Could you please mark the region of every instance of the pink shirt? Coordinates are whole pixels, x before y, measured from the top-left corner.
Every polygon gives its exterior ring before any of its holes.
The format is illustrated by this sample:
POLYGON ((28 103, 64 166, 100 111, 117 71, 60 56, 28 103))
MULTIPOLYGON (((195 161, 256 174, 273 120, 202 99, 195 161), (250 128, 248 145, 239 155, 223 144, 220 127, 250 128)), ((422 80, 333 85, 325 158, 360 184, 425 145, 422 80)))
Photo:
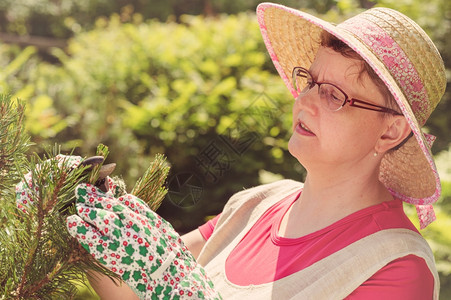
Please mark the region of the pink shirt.
MULTIPOLYGON (((227 278, 233 283, 243 286, 260 284, 275 281, 301 270, 356 241, 380 230, 392 228, 405 228, 418 232, 414 226, 403 212, 402 202, 398 200, 383 203, 360 210, 323 229, 299 238, 286 238, 278 235, 278 228, 284 215, 300 194, 300 192, 292 195, 275 204, 262 216, 240 242, 227 258, 225 267, 227 278)), ((372 276, 351 294, 347 299, 431 299, 433 294, 434 279, 423 259, 413 255, 409 255, 391 262, 372 276)), ((206 240, 212 235, 219 215, 198 228, 206 240)))

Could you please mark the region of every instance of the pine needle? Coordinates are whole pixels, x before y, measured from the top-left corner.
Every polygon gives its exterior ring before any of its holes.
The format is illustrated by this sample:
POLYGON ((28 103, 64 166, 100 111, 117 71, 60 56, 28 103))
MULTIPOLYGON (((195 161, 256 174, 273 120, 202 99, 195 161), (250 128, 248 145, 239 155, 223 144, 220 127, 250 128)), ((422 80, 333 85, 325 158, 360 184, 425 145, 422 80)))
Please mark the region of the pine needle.
MULTIPOLYGON (((90 173, 88 181, 89 183, 93 184, 98 180, 99 176, 99 172, 101 167, 102 167, 103 163, 100 164, 96 165, 95 165, 93 169, 90 173)), ((107 157, 109 153, 108 147, 102 144, 99 144, 97 148, 96 156, 101 156, 106 160, 107 157)))
MULTIPOLYGON (((52 152, 47 154, 42 158, 34 154, 29 161, 25 159, 29 144, 29 137, 24 133, 23 126, 24 106, 20 101, 14 102, 8 97, 0 96, 0 262, 0 299, 70 299, 76 294, 76 285, 84 280, 86 270, 92 270, 116 279, 117 275, 100 265, 81 247, 76 239, 72 238, 66 228, 66 220, 67 212, 74 213, 74 189, 82 180, 86 181, 89 177, 95 179, 95 173, 82 176, 83 168, 72 168, 68 162, 59 163, 54 157, 60 152, 60 147, 55 146, 52 152), (26 191, 31 194, 34 202, 23 211, 16 206, 15 186, 28 171, 32 171, 31 182, 26 191), (68 210, 61 209, 69 206, 68 210)), ((108 153, 106 146, 100 145, 97 152, 105 158, 108 153)))
POLYGON ((165 156, 161 154, 157 154, 154 161, 150 165, 144 174, 136 183, 131 193, 139 198, 149 205, 152 210, 156 211, 161 204, 163 199, 167 192, 167 188, 165 187, 166 179, 168 175, 170 169, 166 162, 165 156))
POLYGON ((19 169, 24 166, 25 158, 25 154, 31 144, 30 144, 28 136, 24 134, 24 116, 25 106, 24 102, 19 100, 13 101, 10 96, 0 95, 0 179, 0 198, 11 196, 14 192, 11 188, 12 184, 16 182, 20 179, 22 169, 19 169))
MULTIPOLYGON (((42 158, 34 154, 28 162, 25 154, 29 147, 29 137, 24 133, 23 126, 24 106, 21 101, 14 102, 8 97, 0 96, 0 203, 1 207, 0 212, 0 299, 70 299, 75 295, 76 287, 86 279, 85 273, 90 270, 107 276, 116 281, 118 276, 95 261, 80 245, 76 239, 72 238, 66 228, 66 215, 75 213, 75 198, 74 191, 79 182, 89 182, 93 184, 97 182, 102 164, 97 165, 90 171, 86 173, 89 168, 73 168, 68 161, 61 162, 53 158, 60 153, 60 147, 56 146, 42 158), (15 186, 20 179, 25 180, 24 174, 31 171, 31 186, 26 185, 27 192, 32 195, 33 203, 23 211, 16 206, 15 186)), ((147 203, 154 211, 159 207, 167 191, 165 183, 169 168, 163 155, 158 154, 133 189, 132 193, 147 203)), ((106 158, 109 152, 107 146, 99 144, 96 155, 106 158)), ((126 193, 124 181, 117 179, 120 184, 117 192, 126 193)))

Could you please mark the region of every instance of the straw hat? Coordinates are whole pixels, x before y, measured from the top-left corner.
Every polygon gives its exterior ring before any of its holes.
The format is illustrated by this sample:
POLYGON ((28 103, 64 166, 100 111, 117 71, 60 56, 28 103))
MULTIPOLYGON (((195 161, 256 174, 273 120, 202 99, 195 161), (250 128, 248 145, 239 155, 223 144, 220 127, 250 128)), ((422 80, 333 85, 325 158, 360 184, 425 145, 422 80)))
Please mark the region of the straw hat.
POLYGON ((338 25, 329 23, 306 13, 277 4, 263 3, 257 7, 258 20, 264 41, 274 65, 294 97, 298 96, 291 83, 291 75, 293 68, 298 66, 309 68, 320 45, 320 34, 324 30, 341 40, 361 56, 384 82, 393 96, 412 129, 414 137, 409 139, 400 149, 385 154, 382 160, 379 178, 394 196, 416 206, 422 229, 436 219, 431 204, 437 201, 441 192, 440 179, 430 150, 434 137, 423 133, 421 129, 443 95, 446 85, 445 68, 440 54, 426 33, 413 21, 399 12, 386 8, 373 8, 359 14, 338 25))

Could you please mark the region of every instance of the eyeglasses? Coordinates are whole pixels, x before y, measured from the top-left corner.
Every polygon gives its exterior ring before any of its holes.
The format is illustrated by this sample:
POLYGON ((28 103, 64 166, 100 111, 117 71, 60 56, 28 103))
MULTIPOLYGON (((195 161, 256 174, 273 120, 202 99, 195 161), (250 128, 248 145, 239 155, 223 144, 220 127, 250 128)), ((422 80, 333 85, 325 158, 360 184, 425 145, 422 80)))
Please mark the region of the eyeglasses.
POLYGON ((347 95, 343 90, 331 83, 319 82, 315 81, 310 73, 307 69, 300 67, 295 67, 292 72, 292 80, 293 86, 300 96, 301 95, 305 94, 318 84, 318 93, 325 107, 332 111, 338 111, 347 103, 353 107, 380 112, 389 113, 396 115, 400 115, 402 114, 392 109, 349 97, 347 95))

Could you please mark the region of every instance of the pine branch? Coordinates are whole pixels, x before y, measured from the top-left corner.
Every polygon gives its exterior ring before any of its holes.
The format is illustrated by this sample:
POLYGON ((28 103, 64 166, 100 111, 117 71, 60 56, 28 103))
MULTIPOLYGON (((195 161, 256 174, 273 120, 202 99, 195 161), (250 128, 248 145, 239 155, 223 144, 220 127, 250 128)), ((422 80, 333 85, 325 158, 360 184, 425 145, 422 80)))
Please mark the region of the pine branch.
POLYGON ((170 169, 166 162, 166 158, 161 154, 157 154, 154 161, 150 165, 142 177, 138 179, 131 193, 146 202, 152 210, 156 211, 161 204, 162 201, 167 192, 167 188, 164 186, 170 169))
MULTIPOLYGON (((0 199, 1 203, 0 216, 0 299, 40 299, 71 298, 76 292, 76 284, 82 282, 87 270, 93 270, 117 279, 115 274, 101 266, 70 236, 66 228, 66 215, 75 213, 74 202, 74 189, 82 180, 86 182, 88 175, 83 175, 84 168, 74 169, 66 163, 58 164, 57 159, 51 159, 61 151, 58 147, 41 159, 35 154, 29 163, 24 157, 29 145, 29 139, 24 133, 23 127, 24 113, 24 105, 19 101, 14 102, 8 97, 0 96, 0 199), (27 171, 32 171, 30 184, 26 191, 31 194, 35 202, 23 211, 17 209, 14 187, 27 171)), ((105 156, 105 148, 99 147, 105 156)))
MULTIPOLYGON (((94 184, 96 183, 99 177, 99 173, 101 168, 103 164, 99 164, 95 166, 94 166, 93 170, 90 173, 88 181, 89 183, 94 184)), ((96 156, 102 156, 104 159, 104 161, 107 157, 109 153, 108 147, 102 144, 99 144, 97 148, 96 156)))
POLYGON ((29 147, 30 146, 29 137, 24 134, 24 125, 23 125, 25 106, 24 102, 18 100, 13 101, 10 96, 0 95, 0 181, 0 199, 7 197, 7 195, 11 196, 14 192, 10 187, 19 180, 25 163, 25 154, 29 147))
MULTIPOLYGON (((34 242, 29 250, 28 258, 25 264, 19 287, 17 291, 17 300, 24 294, 24 286, 28 281, 29 273, 33 271, 33 264, 36 259, 37 252, 39 251, 40 246, 44 246, 41 243, 41 238, 45 225, 46 218, 49 216, 49 213, 55 206, 60 193, 63 189, 69 174, 72 171, 70 167, 64 164, 60 168, 56 160, 48 161, 40 161, 40 170, 33 169, 32 174, 32 178, 36 180, 32 184, 32 188, 37 187, 39 192, 35 194, 38 199, 36 203, 37 211, 37 226, 34 233, 35 235, 34 242), (47 182, 49 173, 52 174, 53 180, 49 185, 47 182)), ((33 284, 34 288, 30 289, 32 291, 39 285, 33 284)), ((46 274, 44 278, 49 277, 46 274)))
POLYGON ((35 203, 32 207, 27 208, 26 213, 26 217, 33 221, 28 228, 32 233, 32 243, 30 243, 25 263, 21 272, 20 283, 16 291, 16 299, 21 299, 33 296, 35 292, 39 290, 51 280, 54 280, 54 275, 68 266, 64 262, 64 255, 71 252, 73 250, 67 247, 67 241, 71 238, 64 227, 65 221, 56 208, 59 197, 73 198, 73 190, 79 182, 79 175, 80 171, 75 171, 68 165, 64 163, 60 166, 56 159, 48 159, 40 160, 36 157, 39 168, 32 168, 32 180, 29 192, 34 193, 35 203), (65 235, 65 240, 57 244, 58 233, 54 230, 56 227, 60 233, 65 235), (53 254, 53 258, 48 256, 53 254), (48 267, 42 267, 43 264, 48 267), (57 219, 58 223, 54 224, 57 219))
MULTIPOLYGON (((95 261, 80 245, 77 240, 71 237, 66 228, 66 215, 76 214, 74 189, 81 182, 98 183, 99 177, 103 178, 101 173, 105 171, 101 163, 92 168, 84 167, 73 168, 68 162, 60 162, 53 158, 60 153, 60 148, 55 146, 52 152, 45 155, 42 159, 34 154, 29 162, 24 158, 29 145, 29 138, 24 134, 23 125, 24 106, 19 102, 13 102, 7 97, 0 96, 0 110, 1 114, 0 125, 0 204, 2 208, 0 212, 0 299, 40 299, 71 298, 76 291, 76 285, 84 280, 86 272, 90 270, 109 276, 113 280, 118 280, 118 276, 95 261), (31 171, 31 181, 24 185, 34 202, 23 210, 17 208, 14 187, 19 180, 26 182, 24 174, 31 171)), ((169 169, 163 155, 158 155, 134 187, 132 193, 147 202, 152 209, 157 210, 167 191, 164 185, 169 169)), ((108 154, 108 147, 99 144, 96 155, 106 158, 108 154)), ((116 179, 119 186, 116 192, 126 193, 122 179, 116 179)))

